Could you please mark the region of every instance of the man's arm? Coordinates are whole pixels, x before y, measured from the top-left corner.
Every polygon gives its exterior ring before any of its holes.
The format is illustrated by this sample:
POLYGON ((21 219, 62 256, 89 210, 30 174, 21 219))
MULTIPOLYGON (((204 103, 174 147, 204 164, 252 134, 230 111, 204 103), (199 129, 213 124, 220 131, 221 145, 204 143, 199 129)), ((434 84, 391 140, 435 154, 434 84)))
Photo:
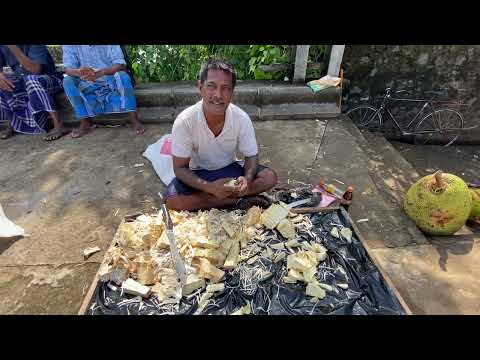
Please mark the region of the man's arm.
POLYGON ((253 181, 256 175, 259 161, 258 159, 258 155, 256 155, 249 157, 245 157, 244 170, 244 176, 249 184, 253 181))
POLYGON ((89 68, 80 68, 76 69, 68 68, 65 69, 65 73, 70 76, 80 77, 84 80, 93 81, 98 78, 102 76, 109 75, 113 75, 117 72, 122 71, 126 71, 125 65, 121 64, 115 64, 113 66, 95 71, 89 71, 89 68))
POLYGON ((180 180, 186 184, 194 188, 213 195, 219 198, 226 198, 232 194, 232 190, 225 187, 224 184, 230 179, 220 179, 213 182, 209 182, 198 177, 194 172, 190 170, 189 165, 190 158, 183 158, 177 157, 172 155, 173 161, 173 165, 175 176, 180 180))
POLYGON ((39 63, 33 61, 23 53, 23 52, 18 46, 14 45, 6 45, 19 62, 22 66, 24 68, 29 72, 32 74, 36 74, 36 75, 40 74, 42 69, 42 65, 39 63))

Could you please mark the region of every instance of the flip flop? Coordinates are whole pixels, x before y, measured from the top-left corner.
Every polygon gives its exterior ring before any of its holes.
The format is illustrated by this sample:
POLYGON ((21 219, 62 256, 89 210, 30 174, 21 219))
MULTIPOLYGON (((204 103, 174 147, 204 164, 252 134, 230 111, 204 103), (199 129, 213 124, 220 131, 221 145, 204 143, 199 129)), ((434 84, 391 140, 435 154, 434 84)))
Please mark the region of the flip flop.
POLYGON ((14 136, 15 134, 13 128, 10 128, 6 130, 1 134, 0 139, 5 140, 10 138, 14 136))
POLYGON ((87 134, 93 130, 97 127, 96 125, 92 125, 87 128, 78 128, 72 131, 72 135, 71 133, 72 138, 79 138, 87 134))
POLYGON ((146 129, 142 127, 143 128, 137 129, 136 130, 136 134, 139 135, 144 134, 146 130, 146 129))
POLYGON ((53 141, 57 140, 71 132, 71 130, 66 128, 61 128, 63 129, 56 129, 52 130, 49 132, 47 134, 43 139, 45 141, 53 141))
POLYGON ((267 208, 273 203, 268 198, 262 195, 252 195, 254 196, 243 197, 245 198, 240 198, 235 205, 235 208, 241 210, 247 210, 250 208, 254 206, 258 206, 262 208, 267 208))

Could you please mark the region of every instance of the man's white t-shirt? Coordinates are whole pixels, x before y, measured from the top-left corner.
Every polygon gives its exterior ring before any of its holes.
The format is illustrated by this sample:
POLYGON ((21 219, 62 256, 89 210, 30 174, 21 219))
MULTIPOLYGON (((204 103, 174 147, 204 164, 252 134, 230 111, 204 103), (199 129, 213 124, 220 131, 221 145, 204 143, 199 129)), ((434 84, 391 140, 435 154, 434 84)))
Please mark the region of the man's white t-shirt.
POLYGON ((216 170, 224 167, 238 160, 236 155, 237 151, 241 154, 247 157, 258 155, 258 149, 252 122, 248 114, 235 105, 230 103, 226 110, 224 126, 220 134, 216 137, 208 126, 206 119, 203 112, 203 99, 194 105, 181 112, 177 117, 173 125, 172 134, 172 155, 183 158, 190 158, 189 168, 193 170, 201 169, 210 170, 216 170))

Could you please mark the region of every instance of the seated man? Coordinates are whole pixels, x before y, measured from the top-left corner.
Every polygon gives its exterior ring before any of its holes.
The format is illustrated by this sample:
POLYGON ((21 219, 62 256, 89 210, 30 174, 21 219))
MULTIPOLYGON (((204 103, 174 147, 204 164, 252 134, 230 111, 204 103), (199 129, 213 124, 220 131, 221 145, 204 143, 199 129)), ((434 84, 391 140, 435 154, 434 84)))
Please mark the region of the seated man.
POLYGON ((138 118, 135 95, 130 77, 127 73, 126 63, 120 45, 64 45, 63 50, 63 60, 67 76, 64 79, 64 90, 74 110, 76 117, 81 119, 80 127, 72 133, 72 137, 79 138, 95 128, 89 119, 102 114, 125 113, 130 112, 133 126, 137 134, 142 134, 145 130, 138 118))
POLYGON ((233 207, 245 209, 253 205, 266 206, 270 205, 267 199, 255 195, 270 189, 277 183, 277 176, 274 171, 258 164, 258 150, 252 121, 245 112, 230 102, 232 98, 236 80, 235 70, 232 65, 223 61, 212 59, 202 66, 198 83, 202 100, 180 113, 173 124, 172 135, 172 153, 175 178, 166 189, 164 195, 167 207, 176 210, 191 210, 233 207), (233 178, 238 178, 237 188, 232 189, 224 184, 233 178), (236 158, 237 150, 245 157, 244 166, 236 158))
POLYGON ((0 122, 7 122, 7 130, 0 135, 0 139, 7 139, 13 136, 16 132, 26 134, 33 134, 46 133, 49 126, 49 116, 52 117, 54 129, 43 138, 48 141, 55 140, 63 136, 70 131, 63 126, 55 109, 54 95, 62 90, 63 74, 56 71, 55 64, 45 45, 0 45, 0 122), (14 73, 8 75, 3 73, 3 67, 9 66, 14 73))

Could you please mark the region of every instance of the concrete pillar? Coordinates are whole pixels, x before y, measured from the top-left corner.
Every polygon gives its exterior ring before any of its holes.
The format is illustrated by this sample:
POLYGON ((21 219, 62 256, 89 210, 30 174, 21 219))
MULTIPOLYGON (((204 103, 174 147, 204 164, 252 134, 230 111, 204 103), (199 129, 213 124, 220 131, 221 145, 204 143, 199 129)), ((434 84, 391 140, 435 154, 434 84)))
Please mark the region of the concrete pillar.
POLYGON ((296 50, 295 64, 294 71, 293 83, 304 83, 305 81, 307 66, 308 57, 309 49, 310 45, 297 45, 296 50))
POLYGON ((329 64, 328 71, 328 75, 335 77, 339 77, 340 69, 343 57, 344 49, 345 49, 345 45, 333 45, 331 51, 330 59, 329 64))

